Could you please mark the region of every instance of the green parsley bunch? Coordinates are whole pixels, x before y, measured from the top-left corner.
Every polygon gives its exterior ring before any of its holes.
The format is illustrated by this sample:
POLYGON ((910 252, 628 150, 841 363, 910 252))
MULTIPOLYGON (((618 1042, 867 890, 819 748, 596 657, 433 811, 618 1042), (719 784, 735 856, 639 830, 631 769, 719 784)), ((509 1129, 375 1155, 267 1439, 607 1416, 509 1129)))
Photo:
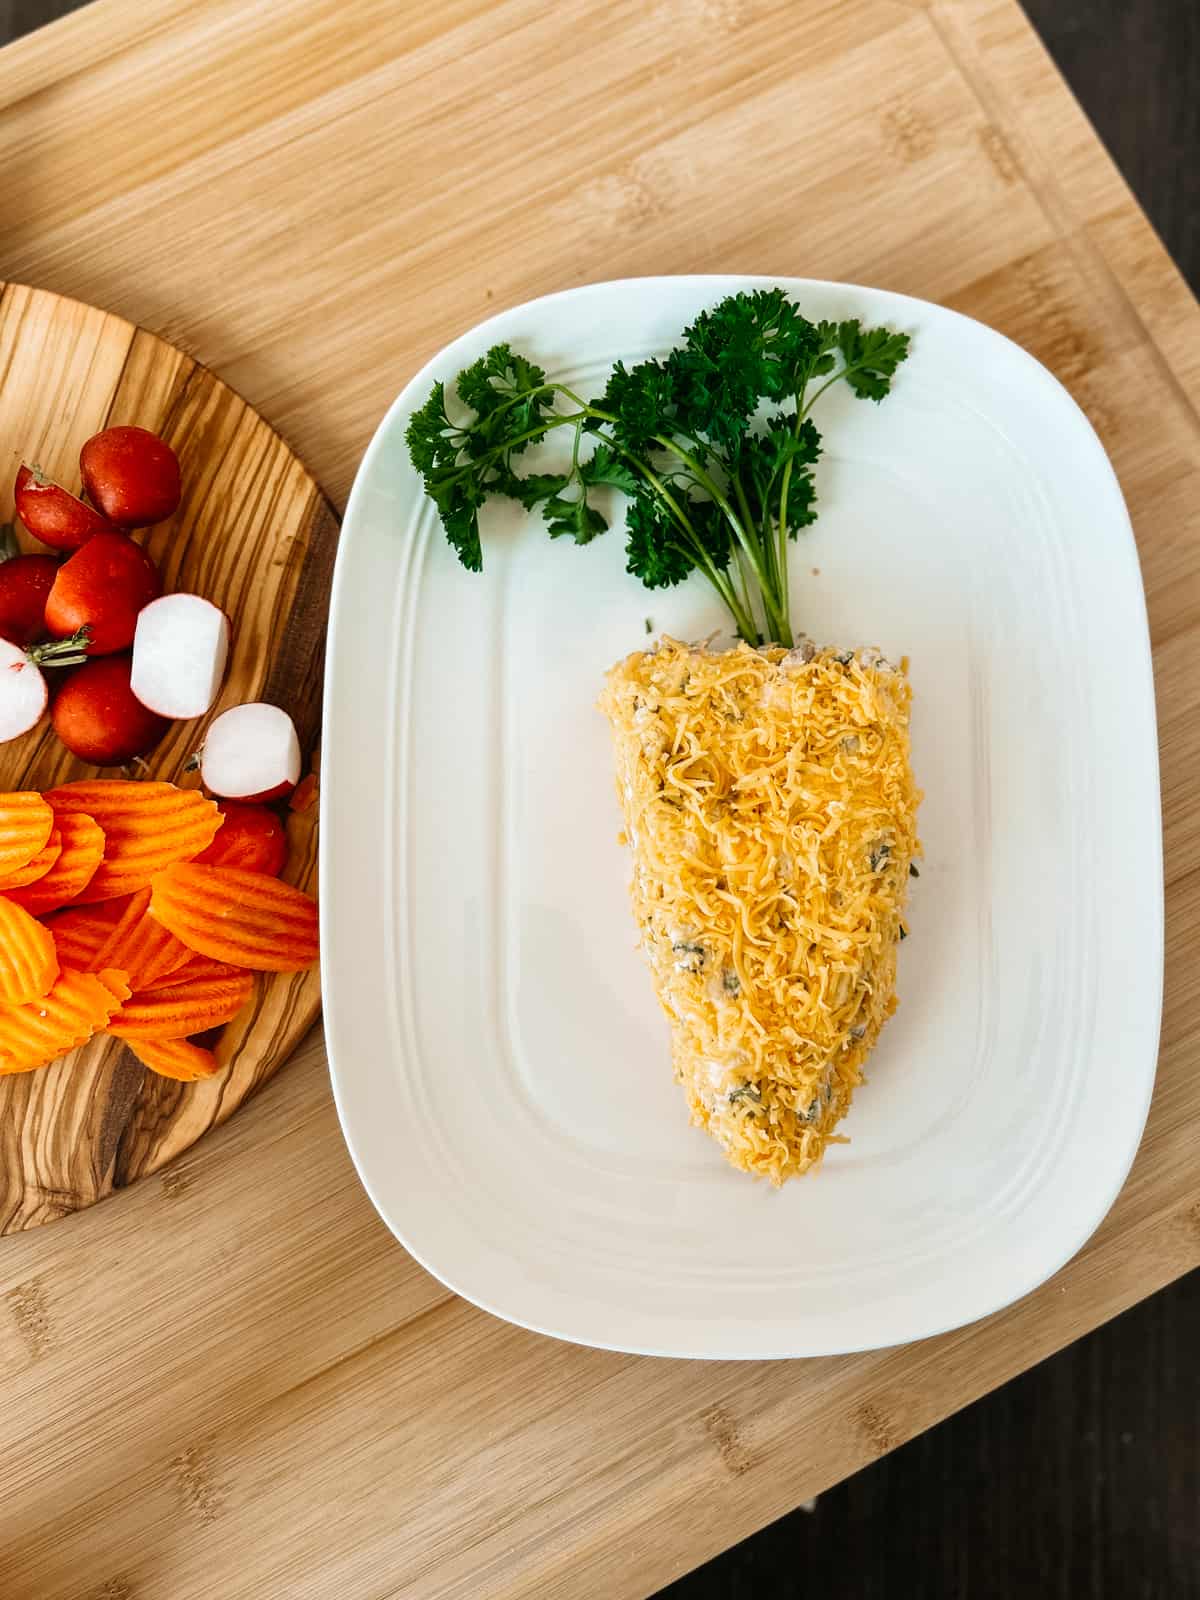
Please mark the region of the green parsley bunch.
POLYGON ((823 444, 810 413, 830 385, 843 380, 859 398, 882 401, 908 352, 909 336, 883 328, 865 330, 857 320, 810 323, 781 288, 734 294, 698 316, 666 359, 615 365, 602 396, 586 400, 503 343, 459 374, 454 417, 441 382, 409 422, 407 440, 411 457, 463 564, 476 572, 483 566, 478 513, 491 496, 506 496, 541 512, 550 535, 586 544, 609 526, 595 502, 595 490, 609 486, 629 497, 625 523, 627 569, 650 589, 674 585, 698 570, 718 592, 743 640, 793 644, 787 568, 789 542, 816 518, 813 472, 823 444), (557 473, 521 473, 521 455, 556 429, 569 429, 570 461, 557 473))

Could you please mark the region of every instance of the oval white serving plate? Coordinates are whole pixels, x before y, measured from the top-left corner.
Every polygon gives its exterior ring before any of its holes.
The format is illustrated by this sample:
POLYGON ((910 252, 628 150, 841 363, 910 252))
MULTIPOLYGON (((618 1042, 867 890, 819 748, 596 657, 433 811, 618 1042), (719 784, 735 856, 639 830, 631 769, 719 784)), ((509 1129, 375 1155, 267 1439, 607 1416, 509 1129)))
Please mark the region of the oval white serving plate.
POLYGON ((461 336, 413 379, 388 413, 366 455, 346 513, 334 583, 325 702, 321 897, 326 1031, 339 1116, 364 1186, 397 1238, 451 1288, 502 1318, 579 1343, 677 1357, 748 1358, 825 1355, 904 1342, 968 1323, 1030 1292, 1079 1250, 1119 1193, 1141 1135, 1154 1077, 1161 1002, 1162 867, 1154 701, 1145 608, 1129 517, 1102 446, 1069 394, 1028 354, 987 327, 934 305, 877 290, 802 280, 691 276, 595 284, 514 308, 461 336), (733 1171, 688 1118, 670 1069, 667 1033, 635 945, 606 726, 594 706, 605 668, 656 630, 694 639, 723 624, 718 602, 700 579, 653 595, 625 574, 620 522, 586 549, 555 541, 515 506, 484 518, 485 573, 465 573, 446 543, 403 444, 408 417, 430 388, 503 339, 582 390, 599 391, 611 362, 666 351, 697 312, 738 289, 782 281, 811 319, 856 316, 911 331, 912 353, 883 406, 858 402, 840 386, 819 402, 821 518, 792 549, 793 616, 811 636, 910 656, 925 853, 899 976, 900 1005, 821 1172, 776 1192, 733 1171))

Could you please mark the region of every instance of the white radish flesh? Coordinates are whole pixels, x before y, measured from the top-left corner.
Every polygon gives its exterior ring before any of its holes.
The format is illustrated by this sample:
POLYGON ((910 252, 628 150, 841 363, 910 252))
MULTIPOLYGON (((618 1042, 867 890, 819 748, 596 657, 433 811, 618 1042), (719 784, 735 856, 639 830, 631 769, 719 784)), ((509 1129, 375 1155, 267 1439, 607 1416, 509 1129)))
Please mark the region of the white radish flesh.
POLYGON ((30 661, 21 647, 0 638, 0 742, 6 742, 21 736, 34 727, 45 711, 48 698, 46 679, 40 669, 30 661))
POLYGON ((208 731, 201 756, 201 780, 211 792, 226 799, 271 799, 290 791, 300 779, 301 754, 297 733, 291 717, 279 707, 260 702, 235 706, 215 718, 208 731))
POLYGON ((202 596, 186 593, 173 593, 152 601, 138 613, 133 644, 131 688, 138 701, 156 714, 173 719, 191 719, 204 715, 215 701, 224 676, 229 651, 230 625, 224 612, 202 596))

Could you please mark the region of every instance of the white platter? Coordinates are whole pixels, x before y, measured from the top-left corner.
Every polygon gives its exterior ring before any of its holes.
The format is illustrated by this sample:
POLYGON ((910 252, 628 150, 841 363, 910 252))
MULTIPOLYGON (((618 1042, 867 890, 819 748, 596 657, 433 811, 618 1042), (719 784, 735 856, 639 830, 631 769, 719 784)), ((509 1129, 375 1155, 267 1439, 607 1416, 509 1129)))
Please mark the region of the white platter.
POLYGON ((333 591, 324 734, 321 898, 326 1032, 338 1110, 359 1173, 382 1217, 418 1260, 460 1294, 513 1323, 582 1343, 658 1355, 734 1358, 824 1355, 905 1342, 967 1323, 1026 1295, 1078 1251, 1119 1193, 1141 1135, 1155 1073, 1162 976, 1161 837, 1153 692, 1143 592, 1128 516, 1110 464, 1082 412, 1044 367, 993 330, 934 305, 870 289, 799 280, 691 277, 594 284, 510 310, 462 336, 413 379, 385 418, 363 462, 345 518, 333 591), (723 624, 718 602, 700 579, 653 595, 625 574, 620 526, 585 548, 554 542, 516 506, 485 519, 483 575, 459 567, 408 460, 403 429, 431 386, 504 339, 577 388, 599 392, 611 361, 664 352, 697 312, 737 289, 783 281, 811 319, 857 316, 910 331, 913 351, 883 406, 858 402, 840 385, 819 403, 821 517, 792 550, 793 617, 811 636, 910 656, 924 860, 899 976, 900 1011, 885 1031, 843 1132, 820 1172, 776 1192, 733 1171, 687 1115, 671 1076, 666 1029, 635 946, 606 726, 594 706, 605 668, 656 630, 694 639, 723 624))

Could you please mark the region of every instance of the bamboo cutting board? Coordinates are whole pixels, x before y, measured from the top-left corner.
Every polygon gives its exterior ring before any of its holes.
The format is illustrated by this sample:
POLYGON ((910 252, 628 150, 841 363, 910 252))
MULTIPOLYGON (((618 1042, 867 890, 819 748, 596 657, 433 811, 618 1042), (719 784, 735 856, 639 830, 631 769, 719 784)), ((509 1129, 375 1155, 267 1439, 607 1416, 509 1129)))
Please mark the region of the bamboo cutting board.
MULTIPOLYGON (((246 700, 267 699, 291 711, 307 758, 314 750, 318 730, 323 636, 337 524, 313 480, 276 433, 231 389, 181 351, 120 318, 49 292, 9 284, 0 287, 0 521, 13 522, 12 483, 19 460, 35 461, 70 489, 78 488, 78 455, 84 440, 110 423, 135 423, 162 434, 180 456, 184 496, 175 517, 151 530, 145 541, 162 574, 165 590, 195 590, 224 608, 233 624, 230 668, 215 712, 246 700)), ((186 1085, 151 1074, 121 1042, 103 1035, 39 1072, 0 1076, 0 1234, 30 1228, 70 1214, 160 1168, 239 1107, 283 1062, 318 1014, 320 981, 316 971, 259 978, 252 1004, 224 1029, 216 1052, 226 1069, 211 1080, 186 1085)), ((44 720, 30 735, 0 746, 0 790, 50 787, 97 771, 69 754, 44 720)), ((175 723, 147 760, 144 775, 196 786, 184 770, 210 719, 175 723)), ((317 864, 315 811, 289 814, 289 880, 313 891, 317 864)), ((20 530, 24 548, 45 548, 20 530)))
POLYGON ((1067 383, 1098 427, 1120 475, 1139 539, 1157 669, 1167 870, 1167 985, 1158 1087, 1139 1157, 1113 1213, 1073 1263, 1020 1305, 977 1326, 909 1348, 821 1361, 735 1365, 652 1361, 566 1347, 499 1323, 449 1295, 400 1249, 371 1209, 341 1144, 319 1036, 239 1115, 153 1179, 54 1228, 0 1240, 0 1460, 11 1463, 0 1521, 0 1593, 19 1600, 637 1600, 1200 1263, 1200 807, 1200 418, 1200 312, 1012 0, 450 0, 438 7, 327 0, 105 0, 0 54, 0 187, 7 272, 122 311, 218 367, 290 440, 339 497, 384 407, 431 352, 491 311, 580 281, 678 271, 808 274, 910 291, 977 315, 1025 344, 1067 383))

